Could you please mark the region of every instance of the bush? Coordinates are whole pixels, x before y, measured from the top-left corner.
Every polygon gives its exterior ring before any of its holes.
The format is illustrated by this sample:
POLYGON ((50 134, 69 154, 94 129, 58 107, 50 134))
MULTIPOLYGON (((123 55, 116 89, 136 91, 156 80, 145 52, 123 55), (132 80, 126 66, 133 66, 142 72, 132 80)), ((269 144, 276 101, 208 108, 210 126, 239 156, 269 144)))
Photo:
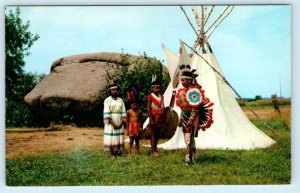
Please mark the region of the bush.
POLYGON ((262 100, 262 96, 260 95, 256 95, 255 98, 255 100, 262 100))
MULTIPOLYGON (((126 106, 126 109, 130 109, 130 105, 127 98, 127 92, 134 86, 138 92, 138 96, 140 107, 143 112, 143 120, 145 120, 147 116, 146 103, 146 99, 147 95, 151 93, 150 86, 151 88, 151 84, 152 74, 156 74, 158 79, 161 80, 162 85, 161 88, 163 94, 170 81, 169 74, 163 71, 163 66, 161 62, 155 58, 151 58, 144 54, 144 56, 139 58, 132 64, 133 68, 129 71, 127 67, 121 67, 120 74, 114 75, 107 73, 107 78, 115 81, 118 86, 120 92, 120 96, 123 100, 126 106)), ((108 90, 108 84, 106 93, 102 97, 103 99, 109 96, 108 90)), ((127 61, 127 55, 123 55, 123 60, 125 64, 127 61)))
MULTIPOLYGON (((36 115, 35 117, 35 112, 28 107, 23 100, 26 94, 31 91, 34 87, 44 76, 45 75, 40 75, 29 73, 24 73, 19 79, 20 83, 19 85, 15 85, 13 91, 15 92, 10 94, 6 93, 6 127, 21 127, 36 126, 38 122, 36 115)), ((12 89, 7 86, 6 84, 6 90, 12 89)))

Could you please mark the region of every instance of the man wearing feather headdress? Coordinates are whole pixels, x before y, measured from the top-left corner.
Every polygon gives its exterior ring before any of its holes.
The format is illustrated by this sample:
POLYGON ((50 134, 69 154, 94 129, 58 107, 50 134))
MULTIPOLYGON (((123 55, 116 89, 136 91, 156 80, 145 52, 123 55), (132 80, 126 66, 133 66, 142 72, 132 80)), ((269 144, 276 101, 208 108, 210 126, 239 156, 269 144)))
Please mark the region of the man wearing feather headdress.
POLYGON ((213 122, 212 117, 212 109, 208 108, 214 104, 210 100, 204 96, 204 91, 198 83, 197 84, 196 77, 199 75, 195 74, 195 70, 191 69, 190 65, 183 64, 179 66, 180 73, 180 81, 184 88, 179 89, 176 95, 176 103, 181 109, 181 113, 179 121, 178 126, 183 128, 184 135, 184 139, 186 144, 186 155, 185 160, 187 164, 192 164, 195 160, 196 146, 194 138, 198 134, 198 130, 202 130, 205 131, 205 129, 210 127, 213 122))

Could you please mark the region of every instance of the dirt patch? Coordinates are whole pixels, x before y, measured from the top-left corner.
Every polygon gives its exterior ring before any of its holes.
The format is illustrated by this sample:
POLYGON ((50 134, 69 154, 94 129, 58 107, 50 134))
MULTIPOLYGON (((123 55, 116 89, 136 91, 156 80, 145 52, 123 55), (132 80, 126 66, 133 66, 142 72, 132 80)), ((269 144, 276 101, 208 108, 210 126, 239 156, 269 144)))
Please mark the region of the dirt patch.
MULTIPOLYGON (((291 108, 288 104, 287 106, 281 106, 280 109, 281 113, 280 114, 272 108, 271 107, 258 109, 259 108, 254 109, 254 111, 262 120, 266 121, 272 118, 284 120, 287 124, 290 129, 291 125, 291 108)), ((247 117, 251 120, 257 119, 255 115, 248 109, 245 107, 243 107, 243 110, 247 117)))
POLYGON ((99 128, 77 128, 73 127, 66 130, 55 131, 51 131, 43 129, 36 129, 30 133, 27 129, 24 133, 19 129, 10 129, 6 131, 6 158, 8 159, 13 158, 17 156, 21 156, 32 155, 38 153, 55 152, 59 152, 78 147, 102 147, 103 141, 103 129, 99 128))

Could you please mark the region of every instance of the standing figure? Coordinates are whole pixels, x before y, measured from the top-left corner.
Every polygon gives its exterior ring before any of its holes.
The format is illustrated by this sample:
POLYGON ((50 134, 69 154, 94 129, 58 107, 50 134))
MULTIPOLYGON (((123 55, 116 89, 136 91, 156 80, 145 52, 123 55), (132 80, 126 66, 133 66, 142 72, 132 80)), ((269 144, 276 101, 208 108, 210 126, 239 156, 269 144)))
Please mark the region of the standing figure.
POLYGON ((128 157, 130 157, 133 144, 135 141, 135 146, 136 150, 135 153, 138 157, 140 155, 139 140, 141 135, 142 129, 142 110, 138 109, 138 103, 137 92, 135 88, 133 87, 131 91, 127 92, 128 102, 129 100, 131 109, 127 111, 126 119, 126 123, 128 131, 128 135, 130 140, 129 142, 128 153, 128 157))
POLYGON ((191 69, 190 65, 186 65, 182 64, 180 67, 181 74, 180 79, 182 84, 184 88, 179 89, 176 95, 176 103, 181 109, 181 113, 179 121, 178 126, 183 128, 184 135, 184 139, 186 144, 186 156, 185 158, 186 164, 191 164, 195 161, 196 147, 194 137, 198 135, 198 130, 201 129, 205 132, 205 129, 210 127, 213 122, 212 117, 212 109, 208 109, 213 105, 204 95, 204 90, 202 90, 201 86, 197 84, 196 79, 194 79, 198 76, 194 73, 196 71, 191 69))
POLYGON ((279 107, 279 103, 276 93, 272 95, 271 94, 272 102, 273 106, 276 112, 277 111, 279 114, 280 116, 281 114, 281 112, 279 107))
POLYGON ((151 150, 152 156, 156 157, 160 156, 160 155, 157 150, 157 146, 160 133, 160 130, 164 123, 166 118, 165 113, 164 98, 162 94, 160 94, 160 90, 161 84, 156 78, 156 75, 152 75, 152 79, 151 88, 152 93, 147 96, 147 109, 151 131, 151 150))
POLYGON ((106 151, 110 151, 111 155, 113 158, 117 158, 117 156, 121 154, 124 148, 124 127, 126 119, 126 111, 124 103, 122 99, 118 97, 119 93, 118 88, 114 83, 113 80, 109 80, 109 88, 110 96, 105 99, 104 102, 104 110, 103 114, 104 118, 104 141, 103 143, 105 152, 106 151))

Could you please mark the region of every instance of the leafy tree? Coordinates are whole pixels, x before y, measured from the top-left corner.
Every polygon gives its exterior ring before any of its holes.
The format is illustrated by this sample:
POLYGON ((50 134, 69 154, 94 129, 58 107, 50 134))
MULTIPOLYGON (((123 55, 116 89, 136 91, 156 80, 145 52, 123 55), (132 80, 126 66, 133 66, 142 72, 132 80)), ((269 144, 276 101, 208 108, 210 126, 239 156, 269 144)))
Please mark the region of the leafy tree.
POLYGON ((30 113, 28 107, 24 103, 23 98, 35 85, 43 76, 30 73, 26 73, 23 69, 25 62, 24 60, 26 56, 30 55, 30 49, 35 41, 39 39, 39 36, 36 34, 32 34, 29 30, 30 22, 23 23, 22 19, 20 17, 20 9, 19 7, 14 11, 10 10, 8 14, 5 14, 5 53, 6 75, 5 79, 6 83, 6 96, 5 100, 6 104, 6 126, 23 126, 29 124, 30 120, 30 113))
POLYGON ((260 100, 262 100, 262 96, 260 95, 256 95, 255 97, 255 101, 260 100))
MULTIPOLYGON (((138 92, 138 95, 140 106, 144 113, 143 115, 143 119, 146 119, 147 115, 146 106, 146 99, 147 95, 151 93, 150 86, 151 88, 151 83, 152 75, 156 73, 158 80, 161 80, 162 85, 161 89, 163 94, 169 83, 170 79, 168 73, 163 71, 163 66, 161 62, 155 58, 150 58, 144 53, 143 57, 139 57, 136 61, 132 63, 133 68, 129 69, 126 65, 128 64, 127 59, 127 55, 123 55, 123 59, 124 67, 120 65, 120 69, 119 74, 111 74, 107 73, 107 78, 112 79, 117 83, 120 93, 120 97, 125 101, 126 109, 130 109, 130 105, 127 99, 127 92, 134 86, 138 92)), ((102 98, 109 96, 108 90, 108 84, 107 87, 107 93, 103 94, 102 98)))

